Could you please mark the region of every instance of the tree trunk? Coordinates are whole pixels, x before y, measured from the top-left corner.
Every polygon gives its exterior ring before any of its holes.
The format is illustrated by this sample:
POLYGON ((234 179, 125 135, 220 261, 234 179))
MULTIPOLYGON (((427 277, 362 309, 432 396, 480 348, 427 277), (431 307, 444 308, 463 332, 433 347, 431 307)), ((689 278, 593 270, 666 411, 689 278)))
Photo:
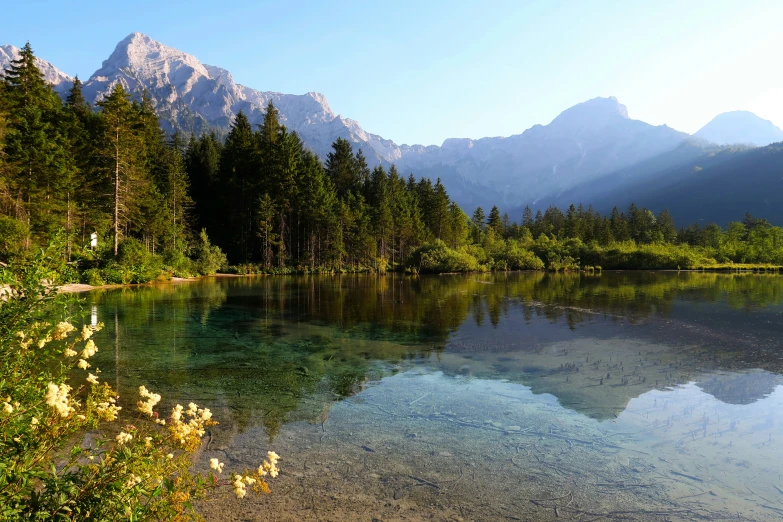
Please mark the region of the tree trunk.
POLYGON ((115 154, 115 178, 114 211, 114 256, 118 256, 119 230, 119 191, 120 171, 119 164, 120 166, 119 157, 119 127, 116 131, 115 154))

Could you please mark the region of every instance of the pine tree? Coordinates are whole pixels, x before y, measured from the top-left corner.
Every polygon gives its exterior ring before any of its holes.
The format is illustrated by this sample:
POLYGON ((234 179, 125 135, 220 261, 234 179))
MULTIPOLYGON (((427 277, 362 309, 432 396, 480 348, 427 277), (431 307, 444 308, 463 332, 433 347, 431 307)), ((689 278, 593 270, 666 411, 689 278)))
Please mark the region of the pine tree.
POLYGON ((667 208, 659 213, 657 221, 657 229, 663 240, 668 243, 672 243, 676 241, 677 237, 677 231, 672 217, 667 208))
POLYGON ((449 208, 450 202, 448 195, 442 183, 440 178, 438 178, 435 185, 432 201, 432 219, 430 228, 437 239, 442 239, 450 234, 449 208))
POLYGON ((532 233, 534 226, 534 220, 532 211, 529 206, 525 206, 525 208, 523 212, 521 225, 526 228, 532 233))
POLYGON ((65 212, 66 188, 62 185, 73 176, 73 159, 68 153, 67 137, 60 132, 62 111, 62 104, 58 96, 45 81, 35 62, 35 56, 28 42, 21 51, 18 59, 12 61, 3 75, 3 96, 8 115, 4 150, 9 173, 9 190, 15 195, 15 217, 26 222, 38 237, 46 237, 62 224, 65 212))
POLYGON ((187 235, 191 230, 190 214, 194 203, 189 193, 189 181, 185 164, 185 158, 183 153, 184 141, 179 133, 175 133, 164 150, 163 162, 166 174, 165 195, 171 228, 167 230, 170 241, 167 246, 173 251, 184 251, 187 235))
POLYGON ((255 238, 251 238, 251 233, 254 226, 253 219, 254 211, 252 207, 258 201, 254 199, 256 181, 255 177, 258 171, 258 157, 256 143, 252 128, 245 114, 240 110, 234 121, 221 151, 219 173, 219 184, 223 187, 222 200, 224 210, 230 209, 225 215, 217 220, 216 225, 224 230, 228 226, 222 245, 230 260, 248 262, 251 258, 255 238))
POLYGON ((493 230, 497 237, 502 236, 502 225, 501 218, 499 210, 497 206, 493 206, 490 212, 489 216, 487 220, 487 227, 493 230))
POLYGON ((272 199, 268 193, 264 193, 259 200, 256 214, 257 224, 256 228, 258 236, 261 241, 262 255, 263 262, 266 269, 271 268, 273 256, 273 247, 277 245, 279 238, 275 233, 274 221, 277 210, 274 205, 272 199))
POLYGON ((134 179, 139 177, 143 162, 142 141, 137 129, 138 123, 138 114, 130 102, 130 96, 119 82, 107 97, 98 103, 102 117, 102 126, 101 139, 98 145, 99 155, 109 173, 113 190, 112 205, 113 252, 116 257, 127 216, 128 205, 133 197, 131 190, 134 179))

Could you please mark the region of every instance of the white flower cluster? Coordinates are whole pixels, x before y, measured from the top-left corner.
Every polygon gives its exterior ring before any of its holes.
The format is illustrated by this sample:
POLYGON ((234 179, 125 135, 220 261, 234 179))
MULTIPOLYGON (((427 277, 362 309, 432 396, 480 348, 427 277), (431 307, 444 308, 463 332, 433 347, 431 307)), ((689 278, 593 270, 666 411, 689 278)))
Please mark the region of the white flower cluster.
POLYGON ((52 338, 59 341, 66 338, 69 333, 75 330, 75 327, 69 322, 59 322, 55 327, 52 333, 52 338))
POLYGON ((118 444, 122 445, 123 444, 130 442, 133 438, 134 437, 130 434, 125 432, 120 432, 115 438, 118 444))
POLYGON ((131 474, 125 484, 125 487, 129 489, 134 487, 142 481, 142 478, 137 475, 133 474, 131 474))
POLYGON ((222 473, 224 463, 220 463, 218 459, 216 458, 211 458, 210 461, 210 466, 211 468, 219 473, 222 473))
POLYGON ((246 485, 251 485, 255 483, 256 479, 252 477, 235 474, 232 478, 233 479, 232 483, 235 495, 239 498, 243 498, 246 494, 246 485))
POLYGON ((93 334, 93 329, 89 327, 91 326, 85 325, 84 325, 81 332, 81 338, 83 341, 87 341, 93 334))
POLYGON ((5 401, 2 403, 2 407, 3 411, 7 414, 11 414, 14 410, 14 409, 10 402, 10 397, 7 397, 5 401))
POLYGON ((146 400, 137 400, 137 406, 140 412, 144 413, 149 416, 153 416, 153 407, 159 403, 161 399, 161 395, 153 393, 146 389, 143 385, 139 387, 139 394, 141 398, 146 400))
POLYGON ((188 440, 192 437, 202 437, 205 433, 204 424, 211 419, 212 415, 211 411, 207 408, 201 409, 194 403, 190 403, 186 411, 181 405, 177 404, 171 415, 171 423, 170 428, 176 440, 180 442, 183 446, 187 444, 188 440), (186 416, 191 418, 187 422, 183 422, 183 411, 186 416))
POLYGON ((259 466, 258 470, 258 474, 263 477, 269 474, 270 477, 275 478, 279 474, 279 470, 277 467, 277 463, 280 459, 279 455, 272 451, 268 451, 267 455, 267 459, 259 466))
POLYGON ((65 384, 60 384, 59 386, 53 383, 48 383, 47 390, 45 397, 46 404, 55 409, 61 417, 68 417, 75 409, 69 405, 69 394, 71 387, 65 384))
POLYGON ((115 405, 116 401, 114 398, 109 398, 107 402, 102 402, 97 404, 96 408, 96 412, 100 419, 106 421, 112 421, 116 419, 120 410, 123 408, 115 405))
POLYGON ((81 357, 84 359, 87 359, 93 356, 98 350, 93 340, 88 340, 85 344, 85 346, 81 353, 81 357))

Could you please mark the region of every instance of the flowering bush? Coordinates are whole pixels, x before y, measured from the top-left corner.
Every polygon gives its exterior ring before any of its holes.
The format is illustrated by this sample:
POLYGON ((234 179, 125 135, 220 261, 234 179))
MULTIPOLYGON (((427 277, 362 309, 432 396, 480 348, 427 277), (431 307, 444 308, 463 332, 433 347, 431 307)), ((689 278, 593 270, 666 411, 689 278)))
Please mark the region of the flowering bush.
POLYGON ((221 480, 223 464, 212 458, 210 474, 190 473, 192 453, 200 447, 207 427, 216 424, 209 409, 191 403, 186 408, 177 404, 166 420, 155 409, 162 397, 140 385, 136 411, 128 412, 118 405, 116 392, 100 379, 100 371, 90 360, 99 349, 92 337, 97 328, 85 326, 78 330, 69 320, 51 321, 52 317, 67 317, 66 301, 44 282, 51 280, 44 253, 35 261, 23 267, 0 268, 0 287, 5 290, 0 301, 0 485, 0 520, 95 520, 198 519, 191 501, 231 488, 238 498, 245 497, 248 487, 257 492, 270 492, 265 478, 277 476, 279 456, 272 451, 255 472, 235 473, 221 480))

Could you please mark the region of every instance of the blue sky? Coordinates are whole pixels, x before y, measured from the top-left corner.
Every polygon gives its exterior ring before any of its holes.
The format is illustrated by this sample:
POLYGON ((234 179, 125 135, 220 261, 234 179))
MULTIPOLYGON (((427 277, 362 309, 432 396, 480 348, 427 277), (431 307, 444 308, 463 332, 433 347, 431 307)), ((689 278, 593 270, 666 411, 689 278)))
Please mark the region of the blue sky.
POLYGON ((29 40, 37 54, 67 73, 87 79, 125 36, 135 30, 232 72, 236 81, 257 89, 299 94, 314 90, 325 94, 335 112, 356 120, 367 130, 400 143, 440 144, 446 137, 504 136, 519 133, 537 123, 546 124, 565 108, 597 96, 615 96, 627 106, 631 117, 693 133, 718 113, 733 110, 750 110, 783 128, 783 2, 774 0, 593 1, 403 1, 387 2, 311 1, 191 1, 75 2, 24 0, 6 4, 0 44, 22 45, 29 40))

